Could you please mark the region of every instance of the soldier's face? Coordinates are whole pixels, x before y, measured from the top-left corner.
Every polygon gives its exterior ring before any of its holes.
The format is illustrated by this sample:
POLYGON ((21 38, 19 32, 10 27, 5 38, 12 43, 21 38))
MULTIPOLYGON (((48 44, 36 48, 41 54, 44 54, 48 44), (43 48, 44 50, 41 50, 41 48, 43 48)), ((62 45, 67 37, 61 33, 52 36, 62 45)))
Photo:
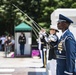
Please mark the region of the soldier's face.
POLYGON ((20 35, 23 36, 23 34, 20 35))
POLYGON ((9 41, 11 38, 12 37, 8 37, 9 41))
POLYGON ((57 25, 58 29, 62 30, 66 27, 66 23, 64 22, 58 22, 57 25))
POLYGON ((69 23, 65 22, 59 22, 57 25, 58 29, 62 30, 62 32, 63 32, 68 29, 69 25, 69 23))
POLYGON ((53 28, 51 31, 50 29, 50 34, 55 34, 56 32, 53 28))

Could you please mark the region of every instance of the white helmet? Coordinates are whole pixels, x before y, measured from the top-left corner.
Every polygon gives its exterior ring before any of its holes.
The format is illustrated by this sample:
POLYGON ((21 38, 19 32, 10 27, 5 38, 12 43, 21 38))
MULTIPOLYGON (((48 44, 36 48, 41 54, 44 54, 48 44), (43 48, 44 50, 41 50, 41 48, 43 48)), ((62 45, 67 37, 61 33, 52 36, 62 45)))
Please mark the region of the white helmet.
POLYGON ((57 31, 55 32, 59 32, 57 28, 58 27, 54 25, 50 25, 50 30, 52 30, 52 29, 57 31))

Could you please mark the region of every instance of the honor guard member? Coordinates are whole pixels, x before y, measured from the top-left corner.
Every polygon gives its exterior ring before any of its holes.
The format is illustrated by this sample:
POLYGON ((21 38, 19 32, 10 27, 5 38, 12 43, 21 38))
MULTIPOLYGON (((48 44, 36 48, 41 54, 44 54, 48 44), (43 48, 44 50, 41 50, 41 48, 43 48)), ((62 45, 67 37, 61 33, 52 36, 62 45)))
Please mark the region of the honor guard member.
POLYGON ((73 24, 73 21, 67 17, 61 14, 59 14, 59 19, 57 24, 58 30, 59 28, 62 32, 62 35, 60 39, 58 44, 57 57, 57 74, 55 75, 75 75, 74 72, 75 64, 76 53, 76 49, 75 45, 76 47, 75 43, 76 44, 73 34, 70 32, 69 27, 72 22, 73 24))
POLYGON ((24 33, 22 31, 18 39, 18 41, 20 45, 20 54, 23 55, 24 55, 24 51, 26 42, 26 38, 24 33))
POLYGON ((57 28, 53 25, 51 25, 50 32, 49 37, 48 35, 48 39, 49 47, 50 47, 48 60, 55 59, 56 57, 55 51, 57 50, 58 39, 58 35, 57 37, 56 33, 59 32, 57 28))
POLYGON ((46 43, 45 39, 46 33, 45 29, 42 28, 39 34, 40 42, 41 42, 41 46, 40 47, 42 48, 40 48, 42 52, 41 51, 42 56, 41 54, 42 58, 41 57, 43 64, 42 68, 46 67, 45 66, 45 56, 44 49, 46 49, 46 43))

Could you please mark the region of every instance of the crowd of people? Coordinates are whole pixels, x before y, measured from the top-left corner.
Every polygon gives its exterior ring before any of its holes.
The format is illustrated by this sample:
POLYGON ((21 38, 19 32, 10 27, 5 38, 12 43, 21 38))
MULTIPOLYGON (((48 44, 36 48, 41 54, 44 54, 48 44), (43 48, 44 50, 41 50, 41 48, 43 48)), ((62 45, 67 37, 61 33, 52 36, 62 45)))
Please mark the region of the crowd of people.
POLYGON ((10 35, 7 36, 3 35, 0 37, 0 51, 6 51, 6 52, 10 53, 11 51, 14 51, 14 42, 15 42, 14 37, 10 35), (7 51, 6 50, 7 50, 7 51))

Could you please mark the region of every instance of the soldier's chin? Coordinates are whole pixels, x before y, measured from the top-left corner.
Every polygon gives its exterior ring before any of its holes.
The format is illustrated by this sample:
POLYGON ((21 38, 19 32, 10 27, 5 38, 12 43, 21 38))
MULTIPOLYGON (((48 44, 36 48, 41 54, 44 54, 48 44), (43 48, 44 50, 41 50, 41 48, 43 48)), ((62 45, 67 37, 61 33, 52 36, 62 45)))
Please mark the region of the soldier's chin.
POLYGON ((62 28, 60 27, 57 28, 60 30, 62 30, 62 28))

